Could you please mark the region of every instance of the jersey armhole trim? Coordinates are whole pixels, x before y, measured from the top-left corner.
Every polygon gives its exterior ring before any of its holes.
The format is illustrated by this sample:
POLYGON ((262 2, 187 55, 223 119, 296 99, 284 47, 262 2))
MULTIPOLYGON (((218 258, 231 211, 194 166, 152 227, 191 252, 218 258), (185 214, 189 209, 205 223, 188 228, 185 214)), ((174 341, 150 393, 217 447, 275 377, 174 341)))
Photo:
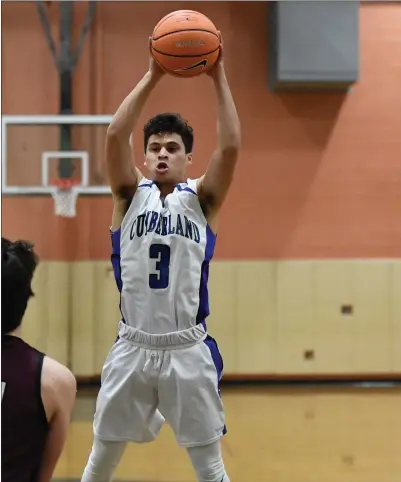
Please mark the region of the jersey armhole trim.
POLYGON ((154 185, 154 181, 152 181, 148 179, 144 176, 138 184, 137 188, 148 187, 152 187, 154 185))
POLYGON ((181 184, 177 184, 177 187, 178 191, 184 191, 189 192, 196 196, 198 196, 196 192, 188 186, 187 187, 183 187, 181 184))
POLYGON ((197 200, 197 203, 199 207, 199 213, 202 217, 206 225, 206 227, 208 235, 214 237, 215 240, 217 240, 217 233, 214 233, 209 224, 201 205, 197 191, 197 184, 200 178, 192 179, 190 178, 189 177, 185 183, 180 183, 187 187, 182 187, 181 185, 177 185, 177 189, 180 191, 184 191, 189 192, 196 196, 197 200), (191 187, 192 185, 194 188, 193 190, 191 187))
POLYGON ((115 237, 120 231, 121 233, 121 224, 117 229, 113 230, 111 226, 110 226, 109 230, 112 237, 115 237))

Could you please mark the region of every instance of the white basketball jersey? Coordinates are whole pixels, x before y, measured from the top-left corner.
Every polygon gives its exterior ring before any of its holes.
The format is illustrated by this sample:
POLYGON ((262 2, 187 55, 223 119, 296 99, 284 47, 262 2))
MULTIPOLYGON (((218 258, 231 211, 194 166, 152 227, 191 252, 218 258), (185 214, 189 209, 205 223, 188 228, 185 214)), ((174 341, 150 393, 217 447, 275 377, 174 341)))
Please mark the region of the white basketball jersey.
POLYGON ((199 323, 205 324, 205 319, 209 314, 208 291, 207 286, 209 270, 209 263, 213 255, 216 237, 208 225, 197 196, 196 180, 188 179, 187 183, 178 184, 173 191, 162 201, 157 184, 144 178, 140 183, 119 229, 111 233, 113 250, 112 261, 117 285, 121 293, 120 308, 123 320, 127 325, 152 334, 160 334, 187 329, 199 323))

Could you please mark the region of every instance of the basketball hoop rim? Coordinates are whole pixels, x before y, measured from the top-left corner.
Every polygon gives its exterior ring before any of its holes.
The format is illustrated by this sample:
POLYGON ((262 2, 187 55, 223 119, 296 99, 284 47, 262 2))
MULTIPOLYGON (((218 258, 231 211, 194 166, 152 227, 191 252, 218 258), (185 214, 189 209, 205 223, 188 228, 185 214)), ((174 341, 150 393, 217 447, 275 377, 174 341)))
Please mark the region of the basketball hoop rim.
POLYGON ((54 180, 50 183, 50 187, 51 185, 55 191, 60 190, 70 190, 80 185, 81 184, 79 180, 74 178, 59 178, 54 180))

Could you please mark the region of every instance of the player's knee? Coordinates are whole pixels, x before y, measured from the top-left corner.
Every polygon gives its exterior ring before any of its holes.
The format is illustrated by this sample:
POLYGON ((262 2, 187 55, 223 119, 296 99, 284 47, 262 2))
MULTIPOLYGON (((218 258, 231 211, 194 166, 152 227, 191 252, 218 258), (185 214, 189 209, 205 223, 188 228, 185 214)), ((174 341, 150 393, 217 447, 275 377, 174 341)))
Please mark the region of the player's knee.
POLYGON ((220 448, 220 441, 208 445, 188 448, 188 453, 190 457, 199 482, 230 482, 224 466, 220 448))

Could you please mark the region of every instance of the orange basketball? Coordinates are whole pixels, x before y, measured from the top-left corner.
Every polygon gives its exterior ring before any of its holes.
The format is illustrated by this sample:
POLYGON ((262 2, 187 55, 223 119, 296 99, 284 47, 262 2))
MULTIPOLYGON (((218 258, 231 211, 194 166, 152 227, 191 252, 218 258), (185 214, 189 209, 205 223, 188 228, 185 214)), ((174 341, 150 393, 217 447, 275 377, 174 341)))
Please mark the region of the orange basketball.
POLYGON ((152 35, 151 48, 152 55, 159 65, 166 71, 174 75, 185 77, 192 77, 208 71, 214 66, 219 54, 220 38, 217 29, 210 19, 198 12, 189 10, 180 10, 171 13, 163 18, 155 27, 152 35))

